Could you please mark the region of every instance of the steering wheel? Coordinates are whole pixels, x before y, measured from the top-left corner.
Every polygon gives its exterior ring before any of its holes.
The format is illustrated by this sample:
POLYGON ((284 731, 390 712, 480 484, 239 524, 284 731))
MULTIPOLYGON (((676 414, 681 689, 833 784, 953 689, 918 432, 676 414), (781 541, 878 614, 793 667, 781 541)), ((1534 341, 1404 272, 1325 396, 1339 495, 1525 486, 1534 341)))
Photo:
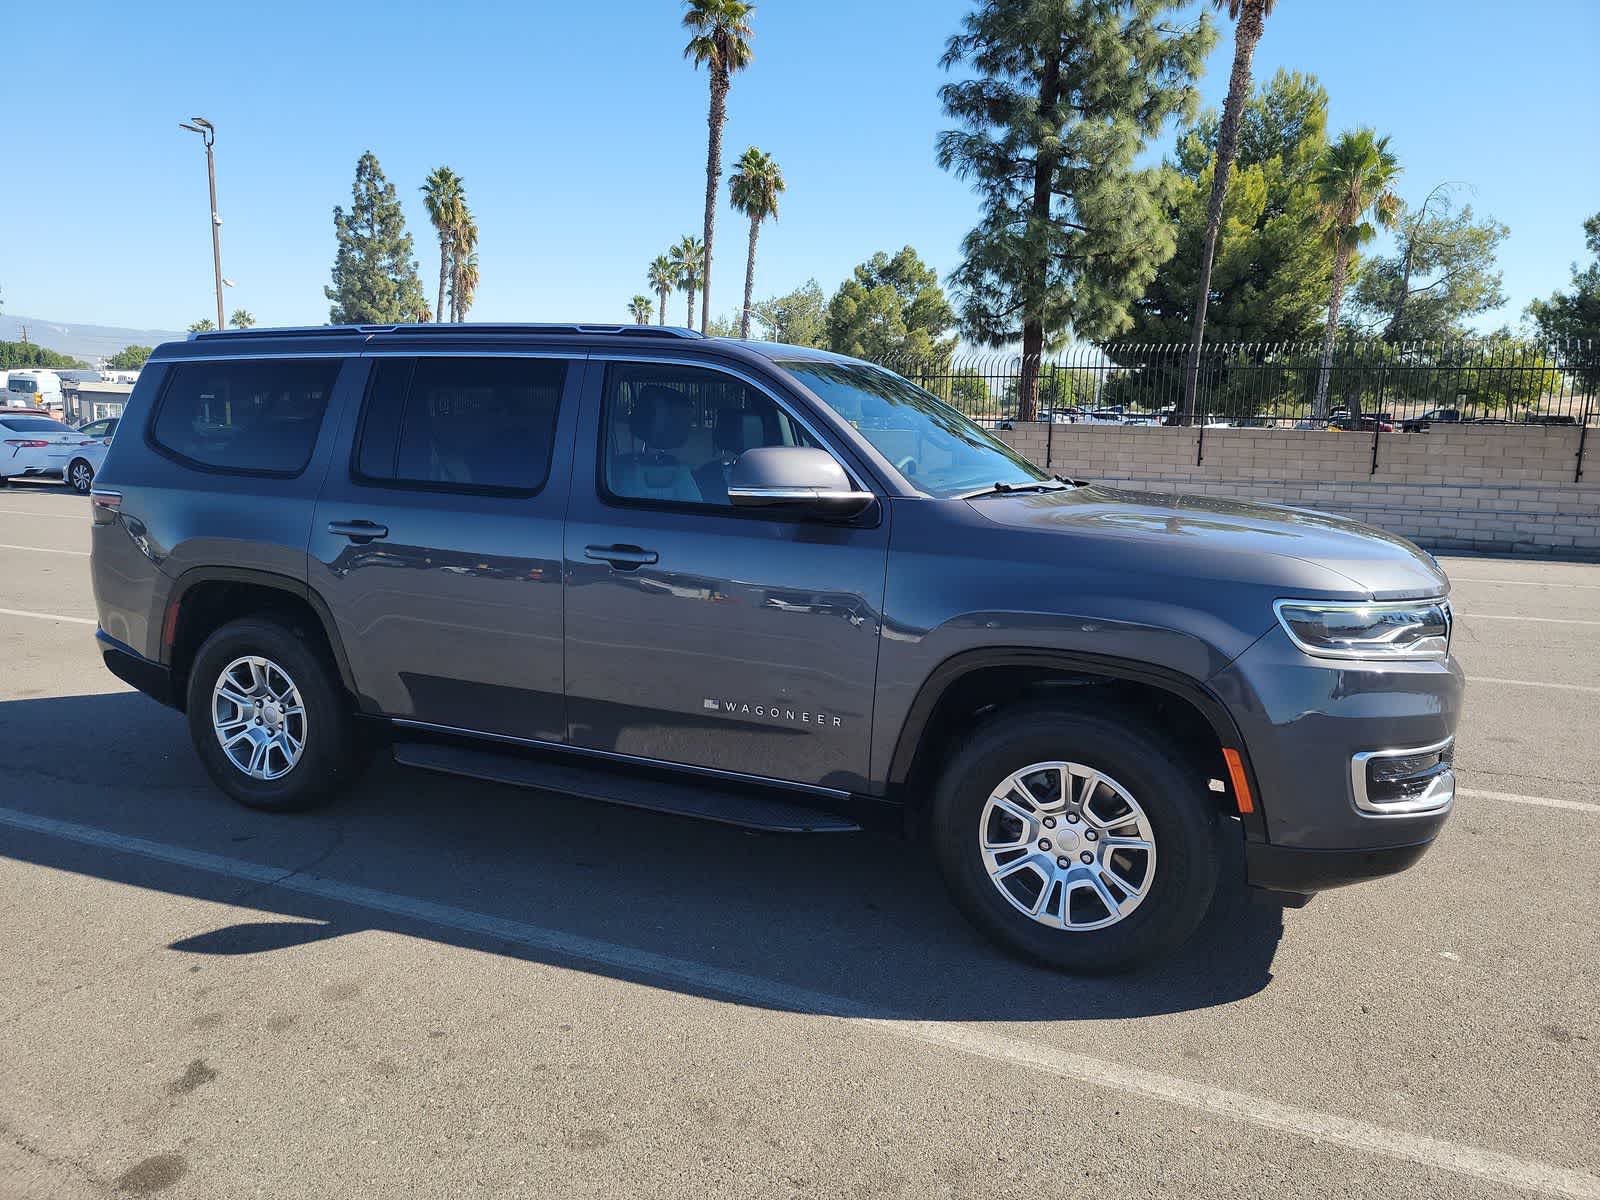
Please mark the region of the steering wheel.
POLYGON ((914 477, 917 471, 918 464, 915 458, 908 455, 898 461, 894 464, 897 471, 908 478, 914 477))

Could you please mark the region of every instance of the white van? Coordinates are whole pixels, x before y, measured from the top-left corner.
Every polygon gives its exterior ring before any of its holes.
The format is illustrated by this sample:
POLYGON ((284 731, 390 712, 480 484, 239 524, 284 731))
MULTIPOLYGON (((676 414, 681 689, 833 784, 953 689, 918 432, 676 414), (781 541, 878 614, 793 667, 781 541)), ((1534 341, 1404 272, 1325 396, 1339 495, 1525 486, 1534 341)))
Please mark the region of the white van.
POLYGON ((62 404, 61 380, 54 371, 39 369, 11 369, 8 374, 5 392, 5 404, 12 406, 47 406, 59 409, 62 404))

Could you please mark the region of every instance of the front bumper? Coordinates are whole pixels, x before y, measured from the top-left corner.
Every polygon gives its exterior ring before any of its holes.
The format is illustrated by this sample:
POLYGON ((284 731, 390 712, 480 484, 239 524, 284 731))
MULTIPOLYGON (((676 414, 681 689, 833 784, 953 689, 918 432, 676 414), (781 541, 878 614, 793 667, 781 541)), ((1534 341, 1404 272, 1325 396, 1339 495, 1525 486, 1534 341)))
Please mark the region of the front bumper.
POLYGON ((1465 678, 1453 660, 1407 663, 1380 663, 1323 659, 1301 652, 1281 629, 1274 629, 1210 682, 1237 722, 1255 775, 1262 820, 1247 847, 1247 876, 1252 885, 1306 893, 1400 871, 1421 857, 1449 815, 1454 783, 1447 770, 1439 775, 1427 799, 1391 806, 1375 804, 1360 784, 1366 765, 1449 745, 1455 737, 1465 678))
POLYGON ((1417 862, 1432 844, 1432 838, 1414 844, 1354 850, 1310 849, 1275 846, 1263 843, 1246 843, 1246 881, 1251 886, 1272 891, 1306 894, 1377 878, 1403 871, 1417 862))

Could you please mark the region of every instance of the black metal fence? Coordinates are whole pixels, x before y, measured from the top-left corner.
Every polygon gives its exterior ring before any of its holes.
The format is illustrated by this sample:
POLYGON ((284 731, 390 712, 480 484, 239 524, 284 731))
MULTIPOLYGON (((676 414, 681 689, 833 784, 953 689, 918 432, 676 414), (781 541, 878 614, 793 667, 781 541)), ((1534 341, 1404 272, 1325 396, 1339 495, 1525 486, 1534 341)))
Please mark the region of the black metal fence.
MULTIPOLYGON (((1418 431, 1439 423, 1473 423, 1491 426, 1542 424, 1586 427, 1600 422, 1600 341, 1588 340, 1549 344, 1492 338, 1431 343, 1340 342, 1328 366, 1324 404, 1315 404, 1322 367, 1320 344, 1209 344, 1202 349, 1193 421, 1203 426, 1314 427, 1418 431)), ((1071 346, 1038 362, 1036 395, 1029 405, 1021 394, 1026 365, 1020 355, 962 354, 936 361, 887 360, 883 363, 985 424, 1022 420, 1147 425, 1180 423, 1188 345, 1109 343, 1071 346)))

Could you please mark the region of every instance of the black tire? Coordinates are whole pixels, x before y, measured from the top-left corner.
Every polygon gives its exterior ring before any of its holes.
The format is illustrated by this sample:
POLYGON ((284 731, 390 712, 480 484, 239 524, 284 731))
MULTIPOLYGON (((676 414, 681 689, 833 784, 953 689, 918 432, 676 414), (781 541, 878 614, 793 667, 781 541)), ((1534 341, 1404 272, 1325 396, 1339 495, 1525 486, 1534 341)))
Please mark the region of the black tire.
POLYGON ((64 475, 64 481, 76 492, 81 495, 88 495, 92 489, 94 474, 92 466, 85 459, 75 459, 70 462, 64 475), (84 469, 86 477, 81 487, 75 475, 76 469, 81 465, 84 469))
POLYGON ((304 631, 269 618, 236 619, 211 634, 198 650, 190 669, 186 705, 190 734, 201 760, 217 787, 244 806, 270 811, 298 811, 322 805, 355 780, 368 759, 365 743, 356 730, 349 702, 325 650, 304 631), (224 669, 240 657, 258 655, 281 667, 297 687, 306 716, 304 744, 298 761, 281 777, 269 780, 251 777, 225 753, 212 722, 213 691, 224 669))
POLYGON ((1218 882, 1219 824, 1199 770, 1183 765, 1154 733, 1134 721, 1050 705, 1002 710, 977 727, 954 751, 938 781, 930 813, 932 844, 941 872, 957 906, 974 925, 1010 951, 1047 966, 1076 973, 1099 974, 1127 970, 1160 955, 1188 939, 1205 915, 1218 882), (979 846, 980 825, 991 791, 1009 775, 1031 764, 1060 760, 1077 762, 1102 772, 1121 783, 1143 808, 1155 838, 1155 867, 1143 900, 1118 922, 1095 930, 1067 930, 1042 924, 1010 904, 989 876, 979 846))

